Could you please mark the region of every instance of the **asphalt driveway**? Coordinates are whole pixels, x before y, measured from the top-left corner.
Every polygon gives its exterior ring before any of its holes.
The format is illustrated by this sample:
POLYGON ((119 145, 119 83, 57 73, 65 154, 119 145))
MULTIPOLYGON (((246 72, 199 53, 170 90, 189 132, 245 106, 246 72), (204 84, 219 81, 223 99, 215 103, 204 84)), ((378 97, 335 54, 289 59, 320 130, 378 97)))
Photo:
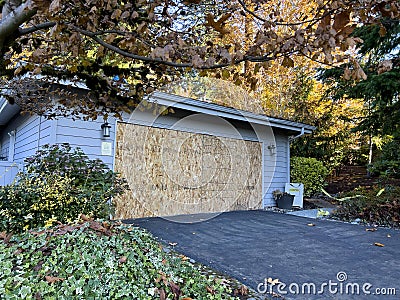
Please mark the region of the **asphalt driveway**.
POLYGON ((287 299, 400 299, 400 231, 380 227, 375 231, 366 231, 367 227, 326 220, 316 220, 284 214, 262 211, 237 211, 224 213, 206 221, 190 223, 175 222, 159 218, 148 218, 125 221, 148 229, 164 243, 176 243, 174 249, 197 261, 229 275, 262 292, 280 292, 287 299), (266 278, 278 279, 287 286, 281 288, 264 283, 266 278), (311 222, 316 226, 308 226, 311 222), (382 246, 375 246, 379 242, 382 246), (395 289, 396 295, 392 295, 395 289))

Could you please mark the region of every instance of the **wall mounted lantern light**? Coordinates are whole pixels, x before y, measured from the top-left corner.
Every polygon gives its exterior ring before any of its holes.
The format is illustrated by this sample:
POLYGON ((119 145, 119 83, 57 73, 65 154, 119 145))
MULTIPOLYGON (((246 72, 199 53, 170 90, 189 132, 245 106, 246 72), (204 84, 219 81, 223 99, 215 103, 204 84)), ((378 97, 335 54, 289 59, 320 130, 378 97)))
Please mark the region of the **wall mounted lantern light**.
POLYGON ((101 127, 103 135, 103 137, 110 137, 110 131, 111 125, 110 127, 109 123, 106 122, 102 124, 101 127))
POLYGON ((276 154, 276 145, 275 144, 271 144, 267 146, 267 149, 269 149, 272 155, 275 154, 276 154))

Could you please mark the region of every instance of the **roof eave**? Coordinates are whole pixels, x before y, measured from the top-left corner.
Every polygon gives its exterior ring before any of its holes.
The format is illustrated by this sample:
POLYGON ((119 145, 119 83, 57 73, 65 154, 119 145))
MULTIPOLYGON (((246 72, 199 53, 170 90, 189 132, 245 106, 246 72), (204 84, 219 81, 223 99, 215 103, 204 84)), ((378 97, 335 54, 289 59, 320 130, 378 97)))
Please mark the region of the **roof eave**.
POLYGON ((162 92, 155 92, 149 97, 149 101, 155 102, 161 105, 187 110, 195 112, 218 116, 224 118, 228 118, 260 125, 268 126, 296 132, 304 130, 305 135, 313 132, 316 128, 310 125, 291 121, 289 120, 274 118, 228 107, 226 107, 216 104, 197 100, 162 92))
POLYGON ((1 96, 0 97, 0 126, 3 125, 7 125, 8 122, 20 111, 20 107, 16 104, 10 104, 7 99, 1 96))

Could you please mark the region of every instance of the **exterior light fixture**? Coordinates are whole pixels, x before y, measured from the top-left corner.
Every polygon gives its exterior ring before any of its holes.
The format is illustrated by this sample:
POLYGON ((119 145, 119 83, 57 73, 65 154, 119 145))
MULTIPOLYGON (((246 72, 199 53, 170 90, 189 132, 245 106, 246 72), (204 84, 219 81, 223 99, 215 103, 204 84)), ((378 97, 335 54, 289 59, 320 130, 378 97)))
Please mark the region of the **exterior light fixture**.
POLYGON ((106 122, 102 124, 101 127, 103 135, 103 137, 110 137, 110 129, 111 127, 108 122, 106 122))
POLYGON ((267 148, 268 149, 270 150, 271 154, 276 154, 276 145, 274 144, 270 144, 272 145, 268 145, 267 148))

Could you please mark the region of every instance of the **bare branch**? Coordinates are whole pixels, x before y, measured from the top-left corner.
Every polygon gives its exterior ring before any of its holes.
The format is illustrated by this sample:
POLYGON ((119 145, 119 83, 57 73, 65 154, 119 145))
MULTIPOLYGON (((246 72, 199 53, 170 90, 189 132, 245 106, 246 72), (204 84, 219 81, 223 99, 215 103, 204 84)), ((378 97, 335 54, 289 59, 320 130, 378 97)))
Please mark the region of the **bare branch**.
POLYGON ((9 1, 4 1, 4 4, 2 10, 2 14, 3 18, 9 14, 19 6, 21 5, 22 1, 23 0, 7 0, 9 1))
POLYGON ((116 34, 124 36, 128 35, 132 35, 133 36, 137 39, 139 40, 145 45, 149 47, 154 48, 157 46, 145 40, 139 34, 135 32, 131 32, 118 30, 102 30, 104 31, 100 31, 92 32, 92 34, 98 36, 96 35, 112 34, 116 34))
MULTIPOLYGON (((321 20, 328 15, 332 14, 335 11, 334 10, 328 11, 325 13, 320 17, 297 22, 273 22, 274 25, 279 26, 296 26, 300 25, 309 24, 309 23, 314 24, 319 21, 321 20)), ((268 20, 259 16, 255 12, 250 10, 242 0, 238 0, 239 4, 241 5, 245 12, 246 12, 252 16, 256 19, 263 22, 263 23, 268 22, 268 20)), ((326 4, 319 9, 320 10, 322 9, 321 8, 326 6, 326 4)))
POLYGON ((15 9, 11 11, 8 15, 4 16, 0 23, 0 49, 2 49, 4 44, 5 40, 12 35, 18 30, 19 26, 27 21, 36 14, 36 10, 30 8, 32 0, 28 0, 23 3, 15 9))
POLYGON ((31 9, 32 1, 28 0, 7 14, 9 15, 4 16, 0 23, 0 49, 3 49, 4 41, 18 30, 19 26, 26 22, 36 14, 36 9, 31 9))
POLYGON ((255 18, 259 20, 259 21, 266 22, 267 22, 267 20, 259 16, 255 13, 249 9, 248 8, 244 2, 245 1, 239 0, 238 0, 239 4, 243 7, 244 10, 255 18))
MULTIPOLYGON (((130 53, 123 50, 104 41, 97 36, 97 33, 91 32, 80 28, 73 25, 68 25, 71 29, 80 33, 92 39, 99 44, 104 47, 108 49, 125 57, 149 63, 156 63, 168 66, 179 68, 196 68, 192 63, 180 63, 165 61, 159 58, 153 58, 146 56, 142 56, 130 53)), ((273 57, 267 55, 261 56, 245 56, 241 59, 235 60, 230 63, 224 63, 198 67, 198 69, 209 70, 213 69, 217 69, 239 64, 245 61, 256 62, 261 62, 270 61, 282 56, 288 55, 287 53, 273 57)))
POLYGON ((41 30, 50 28, 56 25, 56 22, 47 22, 45 23, 40 24, 27 28, 23 28, 19 29, 19 31, 18 36, 22 36, 25 35, 41 30))

